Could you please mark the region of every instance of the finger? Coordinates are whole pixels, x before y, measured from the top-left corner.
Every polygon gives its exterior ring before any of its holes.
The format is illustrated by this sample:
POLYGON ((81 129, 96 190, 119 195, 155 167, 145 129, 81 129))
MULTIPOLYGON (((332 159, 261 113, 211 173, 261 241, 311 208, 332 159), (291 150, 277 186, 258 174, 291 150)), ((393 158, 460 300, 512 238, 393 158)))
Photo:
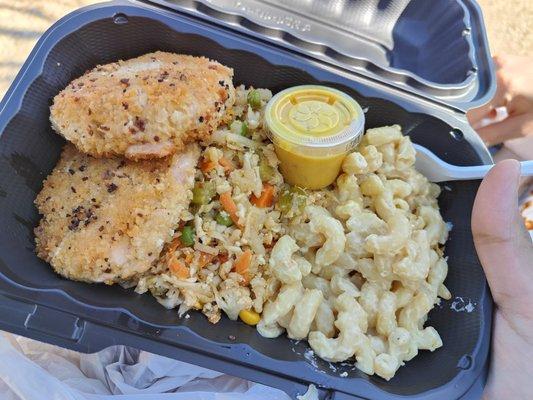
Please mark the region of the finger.
POLYGON ((509 85, 507 75, 505 70, 501 69, 496 72, 497 87, 495 95, 491 102, 492 106, 495 108, 506 106, 510 94, 509 91, 509 85))
POLYGON ((511 116, 525 114, 531 111, 533 106, 533 102, 529 99, 522 95, 517 95, 511 99, 506 106, 508 114, 511 116))
POLYGON ((520 164, 514 160, 506 160, 497 164, 487 175, 480 186, 475 201, 472 216, 472 230, 475 246, 496 303, 501 307, 516 310, 524 306, 530 307, 533 297, 531 290, 533 283, 533 268, 530 264, 533 257, 533 246, 518 211, 518 188, 520 173, 520 164))
POLYGON ((483 119, 489 117, 491 112, 497 108, 507 105, 508 90, 508 86, 505 81, 502 74, 498 72, 496 75, 497 82, 496 87, 497 88, 495 94, 491 100, 486 104, 482 106, 468 111, 467 114, 467 118, 470 124, 474 125, 483 119))
POLYGON ((488 145, 495 145, 511 139, 528 136, 533 134, 533 115, 529 114, 523 114, 511 116, 502 121, 494 123, 478 129, 477 132, 485 143, 488 145))
POLYGON ((482 119, 487 118, 494 108, 493 107, 491 103, 491 102, 488 103, 480 107, 469 110, 466 115, 468 120, 469 124, 475 127, 476 124, 482 120, 482 119))

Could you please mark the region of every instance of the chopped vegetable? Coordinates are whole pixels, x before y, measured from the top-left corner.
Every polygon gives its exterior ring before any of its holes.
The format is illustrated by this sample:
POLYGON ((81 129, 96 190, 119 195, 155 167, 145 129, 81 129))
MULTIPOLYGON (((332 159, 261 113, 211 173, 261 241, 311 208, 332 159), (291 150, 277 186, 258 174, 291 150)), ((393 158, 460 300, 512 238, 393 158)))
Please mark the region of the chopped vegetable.
POLYGON ((297 196, 306 197, 307 195, 306 191, 302 188, 298 186, 291 186, 289 190, 290 190, 290 192, 297 196))
POLYGON ((288 214, 291 210, 293 211, 302 212, 306 204, 306 193, 301 187, 293 186, 289 189, 284 191, 282 195, 279 198, 277 204, 278 207, 283 214, 288 214), (296 206, 296 209, 293 207, 296 206))
POLYGON ((232 121, 229 126, 230 130, 234 133, 240 133, 241 126, 240 128, 240 126, 242 122, 240 120, 236 119, 232 121))
POLYGON ((287 214, 291 209, 292 205, 292 195, 289 190, 285 190, 279 198, 277 204, 278 207, 283 214, 287 214))
POLYGON ((220 157, 219 164, 222 166, 226 172, 230 172, 234 170, 235 168, 232 162, 226 158, 222 157, 221 159, 220 157))
POLYGON ((241 127, 240 134, 245 137, 250 137, 250 136, 247 123, 244 120, 241 125, 241 127))
POLYGON ((207 174, 215 168, 217 164, 215 162, 208 160, 204 158, 200 163, 199 166, 201 170, 204 174, 207 174))
POLYGON ((259 322, 261 318, 260 314, 259 314, 253 310, 241 310, 239 313, 239 318, 245 323, 251 326, 255 326, 259 322))
POLYGON ((152 295, 155 296, 163 296, 166 292, 168 290, 157 283, 156 277, 152 276, 147 278, 146 282, 152 295))
POLYGON ((241 135, 228 132, 225 136, 226 141, 227 145, 231 148, 233 146, 240 148, 246 148, 254 149, 258 146, 258 142, 255 142, 255 141, 241 135))
POLYGON ((233 225, 233 222, 230 216, 227 212, 223 211, 221 211, 216 215, 215 219, 218 224, 229 227, 229 226, 233 225))
POLYGON ((248 137, 250 136, 247 123, 245 121, 235 120, 230 124, 230 130, 234 133, 242 135, 240 136, 248 137))
POLYGON ((261 157, 259 163, 259 171, 260 177, 263 182, 268 181, 273 178, 274 174, 274 168, 268 164, 267 160, 265 158, 261 157))
POLYGON ((192 227, 190 226, 184 226, 182 230, 182 235, 181 233, 180 240, 181 242, 184 246, 189 247, 193 245, 194 243, 194 232, 192 227))
POLYGON ((274 186, 267 183, 263 183, 263 189, 259 198, 254 195, 252 195, 250 199, 251 203, 256 206, 262 208, 267 208, 272 206, 274 202, 275 189, 274 186))
POLYGON ((188 265, 189 264, 192 262, 194 255, 194 253, 192 252, 187 252, 187 254, 185 256, 185 261, 188 265))
POLYGON ((230 192, 226 192, 220 195, 220 202, 222 206, 222 207, 229 215, 232 221, 237 225, 239 225, 239 219, 237 215, 237 207, 231 196, 230 192))
POLYGON ((181 238, 177 237, 173 239, 168 246, 168 252, 171 253, 175 252, 177 248, 179 248, 181 245, 182 244, 180 239, 181 238))
POLYGON ((170 271, 180 279, 185 279, 189 278, 189 268, 179 261, 174 257, 170 260, 169 265, 169 267, 170 271))
POLYGON ((251 250, 247 249, 236 259, 234 266, 234 270, 238 273, 243 277, 246 284, 249 282, 249 268, 251 263, 252 255, 251 250))
POLYGON ((261 96, 259 91, 254 89, 253 89, 248 92, 247 99, 248 104, 253 108, 251 109, 257 109, 261 107, 261 96))
POLYGON ((222 264, 226 262, 229 258, 227 253, 220 253, 216 256, 218 263, 222 264))
POLYGON ((198 267, 201 268, 202 268, 209 264, 215 257, 214 255, 203 252, 200 252, 200 255, 198 261, 198 267))
POLYGON ((205 182, 201 183, 197 183, 194 187, 192 191, 193 195, 192 203, 198 205, 205 205, 209 203, 216 193, 216 189, 213 182, 205 182))

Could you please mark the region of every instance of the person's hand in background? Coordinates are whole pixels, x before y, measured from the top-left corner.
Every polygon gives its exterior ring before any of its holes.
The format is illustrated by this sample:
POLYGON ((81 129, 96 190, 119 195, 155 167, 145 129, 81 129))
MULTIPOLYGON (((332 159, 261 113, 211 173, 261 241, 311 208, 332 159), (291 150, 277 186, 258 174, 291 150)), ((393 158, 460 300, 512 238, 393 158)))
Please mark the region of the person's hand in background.
POLYGON ((488 145, 495 145, 511 139, 529 136, 533 136, 533 67, 533 57, 507 56, 497 56, 493 58, 496 69, 497 81, 497 90, 493 99, 486 105, 469 111, 467 115, 469 122, 476 130, 484 142, 488 145), (496 110, 500 107, 506 107, 508 116, 504 120, 496 122, 477 128, 479 122, 486 118, 492 119, 496 117, 496 110))
POLYGON ((493 323, 492 351, 491 364, 488 380, 484 393, 484 400, 519 399, 531 399, 533 390, 533 245, 518 213, 518 186, 520 174, 520 164, 513 160, 505 160, 494 166, 481 184, 475 200, 472 216, 472 231, 477 252, 487 278, 496 306, 493 323))

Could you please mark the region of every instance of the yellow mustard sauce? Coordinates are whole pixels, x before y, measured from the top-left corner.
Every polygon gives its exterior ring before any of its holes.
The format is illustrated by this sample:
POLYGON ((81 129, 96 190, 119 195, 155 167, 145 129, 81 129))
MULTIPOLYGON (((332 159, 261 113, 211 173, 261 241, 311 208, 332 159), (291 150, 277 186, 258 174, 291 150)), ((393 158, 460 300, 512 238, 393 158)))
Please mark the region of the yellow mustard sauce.
POLYGON ((341 166, 346 154, 341 154, 323 157, 309 156, 287 150, 279 144, 275 146, 277 156, 280 161, 280 170, 284 178, 285 182, 299 187, 311 189, 321 189, 333 183, 339 174, 341 166))
POLYGON ((364 123, 364 115, 358 103, 348 95, 333 88, 314 85, 305 85, 286 89, 272 98, 267 106, 265 118, 280 164, 280 169, 287 183, 310 189, 321 189, 334 182, 340 171, 343 159, 355 145, 363 133, 364 123))

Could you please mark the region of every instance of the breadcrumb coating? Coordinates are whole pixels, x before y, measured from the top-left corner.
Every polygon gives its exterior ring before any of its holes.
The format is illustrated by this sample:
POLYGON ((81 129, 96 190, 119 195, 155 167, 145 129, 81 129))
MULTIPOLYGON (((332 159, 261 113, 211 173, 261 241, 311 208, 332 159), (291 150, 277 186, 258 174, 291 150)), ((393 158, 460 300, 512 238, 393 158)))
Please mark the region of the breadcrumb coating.
POLYGON ((54 98, 50 119, 55 130, 76 146, 80 151, 96 157, 124 156, 129 159, 135 160, 165 157, 183 148, 186 143, 206 139, 217 126, 223 122, 235 100, 235 90, 232 82, 233 70, 207 58, 176 54, 158 51, 125 61, 120 61, 96 67, 73 81, 54 98))
POLYGON ((198 145, 188 145, 183 152, 163 159, 135 162, 122 159, 97 159, 79 152, 73 145, 67 144, 56 167, 44 182, 43 188, 35 200, 38 210, 43 216, 35 231, 37 255, 52 265, 56 272, 70 279, 92 282, 104 282, 110 284, 131 278, 149 269, 152 263, 157 260, 165 243, 172 239, 175 230, 178 226, 183 212, 187 211, 192 195, 191 189, 194 183, 194 175, 199 155, 198 145))

